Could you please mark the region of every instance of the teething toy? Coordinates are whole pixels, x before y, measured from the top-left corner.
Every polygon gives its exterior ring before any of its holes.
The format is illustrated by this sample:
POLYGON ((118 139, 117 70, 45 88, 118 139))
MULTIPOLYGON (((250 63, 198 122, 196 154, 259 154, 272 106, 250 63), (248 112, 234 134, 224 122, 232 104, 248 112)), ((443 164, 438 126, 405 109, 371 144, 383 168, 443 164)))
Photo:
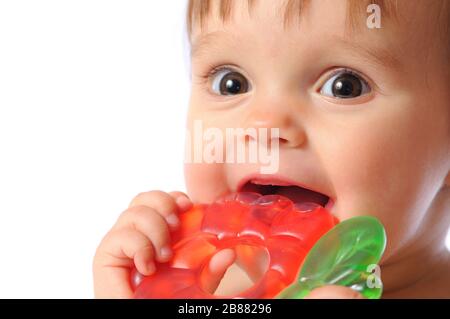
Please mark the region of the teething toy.
MULTIPOLYGON (((204 274, 204 268, 215 253, 223 249, 244 245, 262 248, 267 251, 269 258, 269 266, 263 277, 250 288, 229 298, 273 298, 289 285, 291 289, 297 289, 292 284, 306 255, 320 237, 332 228, 339 221, 320 205, 313 203, 294 203, 289 199, 279 195, 262 195, 255 193, 236 193, 209 205, 196 205, 187 212, 180 214, 181 226, 172 236, 174 256, 169 263, 159 264, 155 273, 142 279, 140 283, 133 280, 136 298, 218 298, 201 288, 201 278, 204 274)), ((254 252, 250 249, 245 253, 250 261, 254 252)))
POLYGON ((368 216, 360 216, 343 221, 322 237, 318 241, 309 253, 304 262, 297 280, 276 297, 283 299, 297 299, 305 297, 312 289, 328 284, 347 286, 359 292, 365 297, 371 299, 377 299, 381 297, 382 289, 382 284, 379 274, 373 273, 384 251, 386 244, 386 234, 383 226, 376 218, 368 216))

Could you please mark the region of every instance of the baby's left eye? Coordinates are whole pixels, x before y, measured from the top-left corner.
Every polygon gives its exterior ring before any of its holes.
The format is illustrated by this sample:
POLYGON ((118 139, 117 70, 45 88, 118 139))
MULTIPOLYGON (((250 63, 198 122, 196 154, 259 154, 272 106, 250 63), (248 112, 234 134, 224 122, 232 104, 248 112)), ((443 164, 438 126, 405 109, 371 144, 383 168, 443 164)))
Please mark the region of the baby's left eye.
POLYGON ((366 94, 371 92, 371 89, 368 83, 360 76, 353 72, 349 70, 343 70, 339 71, 329 78, 323 85, 320 89, 320 93, 326 96, 342 99, 349 99, 358 97, 366 94))

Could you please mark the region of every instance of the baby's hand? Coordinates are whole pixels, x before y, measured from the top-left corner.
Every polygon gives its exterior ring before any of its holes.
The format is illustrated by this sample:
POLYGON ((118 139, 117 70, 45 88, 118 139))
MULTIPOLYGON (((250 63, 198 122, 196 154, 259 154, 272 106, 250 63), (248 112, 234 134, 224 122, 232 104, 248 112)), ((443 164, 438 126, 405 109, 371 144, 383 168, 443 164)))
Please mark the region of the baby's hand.
MULTIPOLYGON (((163 262, 169 261, 172 256, 170 244, 170 231, 179 227, 178 213, 183 212, 191 208, 192 204, 187 195, 181 192, 165 193, 161 191, 152 191, 140 194, 133 199, 128 208, 121 215, 116 223, 103 239, 97 249, 94 259, 93 267, 94 279, 94 290, 96 298, 133 298, 133 292, 131 284, 131 272, 134 267, 144 276, 151 275, 156 269, 154 261, 163 262)), ((205 276, 203 276, 203 285, 209 293, 214 293, 228 267, 235 261, 240 259, 232 249, 226 249, 217 253, 211 260, 205 276)), ((312 291, 307 298, 363 298, 360 294, 349 288, 336 286, 325 286, 312 291)))
POLYGON ((181 192, 166 193, 161 191, 151 191, 140 194, 133 199, 128 208, 121 214, 116 223, 103 239, 97 249, 94 259, 93 268, 95 298, 133 298, 133 292, 130 279, 132 270, 135 266, 141 275, 148 276, 155 271, 155 259, 159 262, 168 262, 172 256, 172 251, 170 245, 170 231, 176 229, 179 225, 178 213, 188 210, 193 205, 187 195, 181 192))

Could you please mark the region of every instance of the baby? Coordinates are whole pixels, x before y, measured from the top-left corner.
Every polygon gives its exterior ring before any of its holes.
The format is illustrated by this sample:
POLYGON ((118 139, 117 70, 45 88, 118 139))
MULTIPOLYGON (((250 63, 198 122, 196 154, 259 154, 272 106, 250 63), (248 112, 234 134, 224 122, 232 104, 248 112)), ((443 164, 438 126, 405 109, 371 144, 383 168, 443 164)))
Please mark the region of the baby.
MULTIPOLYGON (((282 194, 296 201, 312 201, 323 205, 341 221, 359 215, 373 215, 385 225, 388 241, 387 247, 379 266, 384 287, 383 298, 450 298, 450 254, 444 244, 450 221, 450 5, 450 0, 409 1, 381 0, 214 1, 190 0, 187 18, 191 55, 192 86, 187 126, 190 131, 198 120, 203 126, 224 132, 229 128, 277 128, 279 133, 266 136, 269 145, 276 145, 279 158, 276 172, 261 173, 261 162, 185 162, 186 193, 151 191, 136 196, 98 246, 93 265, 95 296, 101 298, 129 298, 133 296, 129 274, 134 266, 144 277, 155 272, 155 261, 166 262, 171 260, 170 233, 180 225, 177 214, 190 208, 193 203, 210 203, 225 194, 236 191, 252 191, 264 194, 282 194)), ((211 259, 205 289, 214 294, 228 268, 239 259, 235 252, 227 249, 221 251, 211 259)), ((312 291, 309 298, 361 298, 358 293, 347 287, 325 286, 312 291)), ((240 274, 236 272, 226 278, 230 291, 236 288, 240 274)), ((240 142, 247 146, 256 141, 255 135, 245 133, 240 142)), ((241 267, 253 281, 258 276, 241 263, 241 267)))

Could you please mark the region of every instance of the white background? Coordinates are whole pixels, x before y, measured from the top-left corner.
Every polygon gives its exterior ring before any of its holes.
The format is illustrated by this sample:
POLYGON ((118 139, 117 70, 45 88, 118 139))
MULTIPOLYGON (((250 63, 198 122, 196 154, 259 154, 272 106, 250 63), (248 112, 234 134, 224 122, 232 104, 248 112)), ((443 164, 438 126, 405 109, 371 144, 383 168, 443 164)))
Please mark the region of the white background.
POLYGON ((96 246, 120 213, 137 193, 152 189, 172 190, 184 188, 182 169, 185 114, 189 95, 189 83, 184 30, 186 1, 74 0, 0 1, 0 259, 0 298, 20 297, 25 298, 93 298, 91 266, 96 246))
POLYGON ((103 236, 137 193, 151 189, 184 190, 183 171, 183 151, 185 115, 189 96, 189 78, 183 49, 185 1, 44 0, 34 1, 0 1, 0 290, 0 297, 79 298, 93 298, 91 266, 96 247, 103 236))

